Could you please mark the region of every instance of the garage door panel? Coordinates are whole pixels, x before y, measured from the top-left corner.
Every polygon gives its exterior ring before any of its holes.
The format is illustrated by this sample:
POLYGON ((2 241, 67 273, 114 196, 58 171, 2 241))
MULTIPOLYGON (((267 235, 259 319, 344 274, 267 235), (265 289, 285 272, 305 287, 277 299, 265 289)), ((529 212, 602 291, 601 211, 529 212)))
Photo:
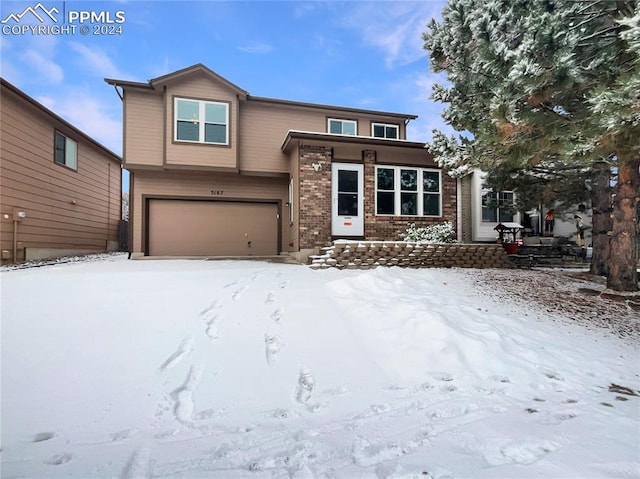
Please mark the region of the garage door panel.
POLYGON ((149 255, 156 256, 227 256, 274 255, 278 253, 277 239, 278 235, 277 205, 271 203, 171 200, 149 200, 149 219, 148 223, 149 255))

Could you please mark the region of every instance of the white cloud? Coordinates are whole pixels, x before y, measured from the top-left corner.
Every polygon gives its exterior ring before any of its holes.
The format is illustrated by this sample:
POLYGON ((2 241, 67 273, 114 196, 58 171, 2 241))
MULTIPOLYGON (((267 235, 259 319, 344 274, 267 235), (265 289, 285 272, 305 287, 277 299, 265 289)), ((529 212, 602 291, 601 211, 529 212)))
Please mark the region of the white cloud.
POLYGON ((43 95, 41 96, 37 96, 35 99, 44 106, 49 109, 53 111, 55 110, 55 104, 56 102, 54 97, 48 96, 43 95))
POLYGON ((112 102, 99 97, 92 93, 74 90, 66 91, 55 99, 51 99, 54 107, 53 111, 86 134, 116 153, 121 155, 122 149, 122 124, 119 118, 121 114, 121 105, 115 94, 111 92, 115 98, 112 102))
POLYGON ((117 78, 121 78, 126 77, 116 66, 107 53, 97 48, 89 48, 83 44, 76 42, 69 42, 70 48, 78 54, 78 59, 80 64, 83 69, 100 77, 117 78))
POLYGON ((52 61, 40 52, 33 49, 27 49, 24 53, 22 57, 23 62, 26 63, 37 72, 44 77, 46 81, 53 84, 60 84, 64 78, 64 71, 59 65, 52 61))
POLYGON ((265 54, 270 52, 273 50, 273 46, 269 44, 257 42, 254 42, 247 45, 236 47, 241 51, 252 54, 265 54))
POLYGON ((358 31, 365 43, 373 46, 383 51, 387 68, 392 68, 398 65, 406 65, 426 57, 426 53, 423 49, 422 33, 425 32, 427 23, 432 17, 437 17, 444 6, 443 0, 434 2, 380 2, 354 3, 355 8, 343 15, 342 23, 349 28, 358 31))

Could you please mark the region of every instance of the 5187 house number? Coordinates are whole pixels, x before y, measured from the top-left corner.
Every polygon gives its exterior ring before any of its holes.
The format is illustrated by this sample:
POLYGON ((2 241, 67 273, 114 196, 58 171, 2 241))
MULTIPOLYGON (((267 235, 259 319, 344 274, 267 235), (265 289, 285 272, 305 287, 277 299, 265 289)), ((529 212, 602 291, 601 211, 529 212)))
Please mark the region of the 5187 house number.
POLYGON ((224 194, 224 190, 211 190, 211 195, 216 196, 222 196, 224 194))

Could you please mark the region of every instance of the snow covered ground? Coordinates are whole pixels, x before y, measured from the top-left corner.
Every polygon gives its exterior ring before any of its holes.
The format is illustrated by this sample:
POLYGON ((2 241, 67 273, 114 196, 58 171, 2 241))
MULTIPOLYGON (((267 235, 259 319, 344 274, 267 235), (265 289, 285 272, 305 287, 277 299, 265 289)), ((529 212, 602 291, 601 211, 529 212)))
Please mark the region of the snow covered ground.
POLYGON ((589 330, 578 322, 553 320, 534 309, 498 301, 496 291, 486 295, 468 270, 378 268, 371 271, 313 271, 304 266, 242 261, 129 261, 119 255, 98 260, 2 272, 2 478, 10 478, 418 478, 628 478, 640 476, 640 362, 638 338, 620 338, 603 330, 589 330))

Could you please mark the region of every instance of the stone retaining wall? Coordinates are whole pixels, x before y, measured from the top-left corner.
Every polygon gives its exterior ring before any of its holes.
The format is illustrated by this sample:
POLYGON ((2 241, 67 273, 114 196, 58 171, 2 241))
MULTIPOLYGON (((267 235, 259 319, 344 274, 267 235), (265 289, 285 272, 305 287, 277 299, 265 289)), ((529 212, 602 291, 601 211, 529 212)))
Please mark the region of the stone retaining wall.
POLYGON ((393 242, 359 241, 351 242, 342 241, 334 243, 331 247, 323 248, 323 254, 312 257, 311 269, 323 269, 333 267, 341 269, 368 269, 380 266, 394 266, 416 268, 423 268, 427 267, 444 268, 456 267, 463 268, 511 268, 512 264, 507 254, 501 245, 485 244, 423 244, 408 242, 393 242))

